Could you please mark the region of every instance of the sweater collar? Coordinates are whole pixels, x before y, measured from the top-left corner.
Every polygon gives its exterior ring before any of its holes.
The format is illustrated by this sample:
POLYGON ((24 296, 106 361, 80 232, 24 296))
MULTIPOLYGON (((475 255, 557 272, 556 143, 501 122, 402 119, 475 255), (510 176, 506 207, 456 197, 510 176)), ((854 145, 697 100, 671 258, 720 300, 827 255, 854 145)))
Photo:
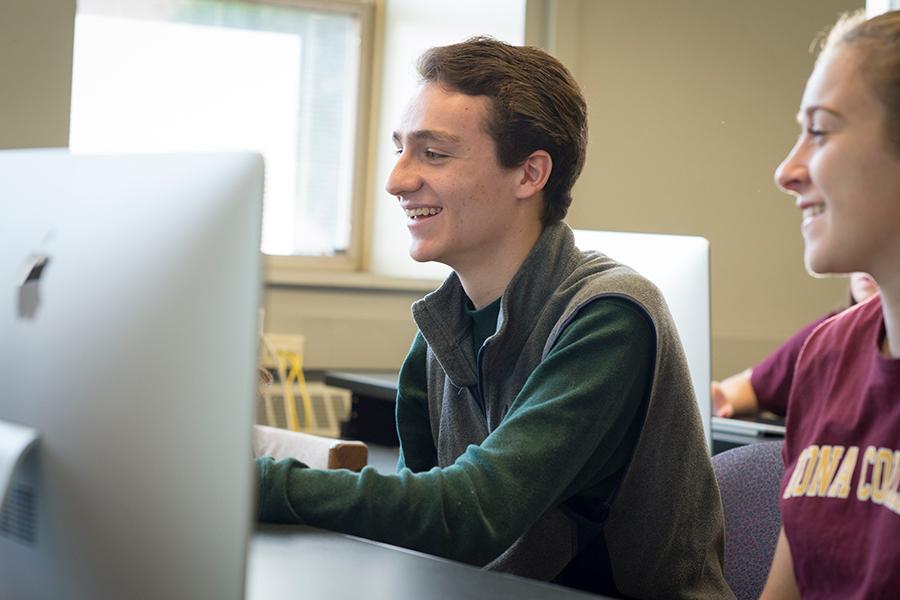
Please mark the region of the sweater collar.
MULTIPOLYGON (((559 285, 578 264, 579 255, 575 249, 573 232, 564 222, 547 225, 502 294, 496 333, 489 338, 489 343, 514 353, 523 345, 532 328, 535 315, 539 314, 559 285)), ((439 288, 413 304, 412 313, 418 327, 441 366, 453 384, 459 387, 470 387, 477 382, 476 358, 472 350, 472 339, 470 321, 466 311, 467 298, 456 273, 452 273, 439 288)))

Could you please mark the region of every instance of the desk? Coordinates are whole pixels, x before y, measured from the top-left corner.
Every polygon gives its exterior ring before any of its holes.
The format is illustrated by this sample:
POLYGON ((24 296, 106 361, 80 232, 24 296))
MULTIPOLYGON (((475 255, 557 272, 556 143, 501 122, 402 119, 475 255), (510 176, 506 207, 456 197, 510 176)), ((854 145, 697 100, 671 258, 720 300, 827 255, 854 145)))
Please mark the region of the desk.
POLYGON ((348 389, 353 393, 393 403, 396 401, 398 372, 330 371, 325 373, 325 384, 348 389))
POLYGON ((341 437, 393 447, 400 446, 396 431, 395 410, 398 372, 342 372, 330 371, 325 373, 324 381, 326 385, 348 389, 352 394, 351 419, 343 424, 341 430, 341 437))
POLYGON ((542 582, 484 570, 471 566, 350 536, 303 526, 273 525, 260 525, 250 541, 247 576, 247 600, 275 600, 295 598, 333 600, 425 600, 429 599, 554 600, 598 599, 602 597, 542 582))
POLYGON ((712 417, 712 429, 713 451, 714 455, 729 449, 750 444, 770 441, 783 440, 785 435, 785 429, 783 420, 771 419, 760 417, 728 418, 712 417))
MULTIPOLYGON (((347 389, 353 394, 353 417, 342 432, 342 436, 349 439, 358 439, 390 446, 398 446, 394 413, 394 407, 397 391, 397 372, 347 372, 327 372, 325 376, 326 384, 347 389)), ((739 424, 730 419, 722 419, 714 417, 712 423, 713 454, 735 447, 753 443, 783 439, 784 435, 784 428, 762 426, 759 430, 755 431, 751 428, 739 428, 735 426, 739 424)))

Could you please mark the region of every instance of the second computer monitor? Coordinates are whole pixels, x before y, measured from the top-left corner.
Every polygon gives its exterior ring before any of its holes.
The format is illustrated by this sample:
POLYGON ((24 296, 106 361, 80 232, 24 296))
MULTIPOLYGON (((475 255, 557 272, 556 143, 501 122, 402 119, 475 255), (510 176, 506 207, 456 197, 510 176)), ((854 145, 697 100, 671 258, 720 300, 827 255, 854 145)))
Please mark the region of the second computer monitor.
POLYGON ((634 269, 651 281, 660 289, 667 303, 682 341, 702 419, 707 445, 711 448, 711 405, 710 390, 711 360, 709 264, 709 243, 705 238, 693 236, 584 230, 574 230, 576 246, 583 250, 597 250, 634 269))

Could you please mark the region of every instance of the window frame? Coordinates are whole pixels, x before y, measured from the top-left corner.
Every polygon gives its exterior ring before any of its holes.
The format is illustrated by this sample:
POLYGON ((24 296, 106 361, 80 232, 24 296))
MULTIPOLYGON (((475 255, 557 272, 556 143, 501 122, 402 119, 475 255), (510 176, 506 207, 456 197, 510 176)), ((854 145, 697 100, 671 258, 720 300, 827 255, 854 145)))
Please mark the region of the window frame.
POLYGON ((314 256, 296 255, 284 256, 260 254, 264 259, 264 283, 271 285, 297 285, 308 281, 310 273, 348 273, 362 271, 365 256, 364 245, 368 238, 369 219, 368 201, 370 172, 370 148, 372 117, 376 109, 372 100, 377 97, 374 88, 377 80, 376 72, 379 65, 375 50, 377 13, 383 0, 237 0, 249 4, 271 5, 341 13, 355 15, 360 21, 360 52, 357 77, 357 104, 354 133, 355 142, 352 180, 350 237, 347 251, 343 254, 327 256, 314 256))
MULTIPOLYGON (((380 59, 376 54, 376 28, 378 15, 383 13, 384 0, 208 0, 220 4, 242 4, 252 6, 270 6, 355 16, 358 20, 360 41, 356 80, 356 105, 354 133, 353 166, 351 177, 350 235, 346 251, 339 254, 325 255, 269 255, 259 251, 265 267, 264 283, 294 285, 305 283, 313 273, 313 279, 319 279, 323 273, 349 273, 363 271, 366 253, 364 246, 370 238, 369 230, 371 218, 368 206, 371 173, 370 148, 371 133, 377 109, 373 102, 377 95, 377 70, 380 66, 380 59)), ((117 6, 114 0, 76 0, 77 5, 110 7, 123 14, 129 14, 127 6, 117 6)), ((80 11, 76 5, 75 16, 80 11)))

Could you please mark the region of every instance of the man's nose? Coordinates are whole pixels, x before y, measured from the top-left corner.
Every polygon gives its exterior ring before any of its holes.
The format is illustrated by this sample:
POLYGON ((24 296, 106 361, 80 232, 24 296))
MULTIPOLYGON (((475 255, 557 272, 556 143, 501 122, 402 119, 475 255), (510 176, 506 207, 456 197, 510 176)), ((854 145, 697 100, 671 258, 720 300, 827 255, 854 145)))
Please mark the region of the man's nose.
POLYGON ((393 196, 400 197, 405 196, 419 189, 422 185, 422 181, 420 176, 415 169, 411 159, 406 152, 401 152, 391 172, 388 177, 385 187, 386 191, 393 196))

